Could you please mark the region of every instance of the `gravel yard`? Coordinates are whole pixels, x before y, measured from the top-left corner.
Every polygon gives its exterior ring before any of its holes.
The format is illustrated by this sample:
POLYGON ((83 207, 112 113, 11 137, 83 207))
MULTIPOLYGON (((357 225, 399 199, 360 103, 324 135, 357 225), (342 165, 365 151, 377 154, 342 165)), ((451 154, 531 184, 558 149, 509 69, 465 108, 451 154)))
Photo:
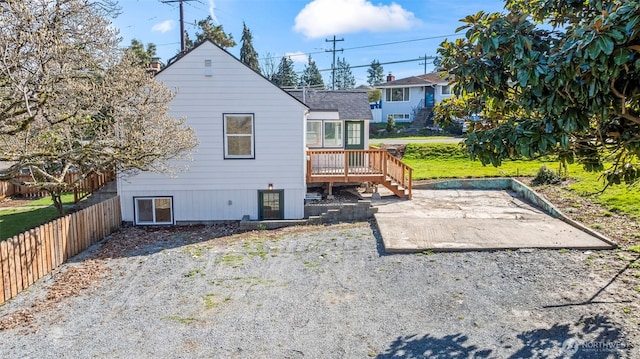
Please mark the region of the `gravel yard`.
POLYGON ((384 255, 374 224, 365 222, 327 226, 295 227, 271 231, 237 232, 233 225, 158 229, 125 228, 57 270, 0 308, 0 352, 4 358, 74 358, 99 357, 144 358, 212 357, 217 358, 389 358, 450 357, 460 358, 549 357, 571 356, 577 358, 640 357, 640 311, 637 292, 624 280, 640 261, 629 252, 602 252, 535 250, 384 255))

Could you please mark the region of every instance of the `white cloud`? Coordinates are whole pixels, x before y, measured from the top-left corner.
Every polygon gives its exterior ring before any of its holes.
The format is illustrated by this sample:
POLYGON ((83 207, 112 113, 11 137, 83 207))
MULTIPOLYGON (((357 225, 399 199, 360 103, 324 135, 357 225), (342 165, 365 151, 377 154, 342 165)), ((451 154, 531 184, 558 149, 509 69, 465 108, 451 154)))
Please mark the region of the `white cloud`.
POLYGON ((166 20, 166 21, 153 25, 152 30, 153 31, 157 31, 163 33, 165 33, 172 30, 175 26, 175 21, 171 20, 166 20))
POLYGON ((328 35, 352 33, 366 31, 377 32, 395 30, 407 30, 413 25, 419 23, 412 12, 406 10, 396 3, 385 5, 380 4, 376 5, 367 0, 313 0, 305 6, 295 18, 294 30, 303 34, 308 38, 320 38, 328 35))
POLYGON ((308 58, 306 54, 302 52, 293 52, 291 53, 285 53, 284 57, 285 56, 288 57, 295 63, 307 64, 308 62, 308 58))

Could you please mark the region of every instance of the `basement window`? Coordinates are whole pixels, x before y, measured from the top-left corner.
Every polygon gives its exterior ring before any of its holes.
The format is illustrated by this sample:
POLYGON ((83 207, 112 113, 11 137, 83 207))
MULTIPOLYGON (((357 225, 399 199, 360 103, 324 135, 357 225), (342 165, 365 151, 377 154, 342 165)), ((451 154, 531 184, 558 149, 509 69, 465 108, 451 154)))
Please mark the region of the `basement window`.
POLYGON ((134 200, 135 224, 138 225, 174 225, 172 197, 135 197, 134 200))

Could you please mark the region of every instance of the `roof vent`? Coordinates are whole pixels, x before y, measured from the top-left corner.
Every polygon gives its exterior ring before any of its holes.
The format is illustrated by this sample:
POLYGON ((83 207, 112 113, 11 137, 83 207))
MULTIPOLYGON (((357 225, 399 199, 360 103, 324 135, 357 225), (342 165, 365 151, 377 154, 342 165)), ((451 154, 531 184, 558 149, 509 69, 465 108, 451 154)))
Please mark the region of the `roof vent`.
POLYGON ((208 77, 212 76, 213 75, 212 60, 210 59, 205 59, 204 62, 204 75, 208 77))

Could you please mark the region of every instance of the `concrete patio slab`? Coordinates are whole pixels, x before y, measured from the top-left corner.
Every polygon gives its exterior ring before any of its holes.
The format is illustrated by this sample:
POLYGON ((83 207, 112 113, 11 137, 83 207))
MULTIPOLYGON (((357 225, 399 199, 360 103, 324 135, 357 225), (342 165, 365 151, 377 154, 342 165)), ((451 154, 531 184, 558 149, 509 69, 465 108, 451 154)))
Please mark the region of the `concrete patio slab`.
POLYGON ((588 233, 578 224, 573 224, 553 217, 538 207, 532 205, 520 198, 516 192, 507 190, 448 189, 442 190, 414 189, 412 200, 406 201, 383 200, 374 203, 379 210, 375 215, 386 252, 417 252, 427 250, 484 250, 530 248, 553 248, 608 249, 616 247, 593 233, 588 233))

